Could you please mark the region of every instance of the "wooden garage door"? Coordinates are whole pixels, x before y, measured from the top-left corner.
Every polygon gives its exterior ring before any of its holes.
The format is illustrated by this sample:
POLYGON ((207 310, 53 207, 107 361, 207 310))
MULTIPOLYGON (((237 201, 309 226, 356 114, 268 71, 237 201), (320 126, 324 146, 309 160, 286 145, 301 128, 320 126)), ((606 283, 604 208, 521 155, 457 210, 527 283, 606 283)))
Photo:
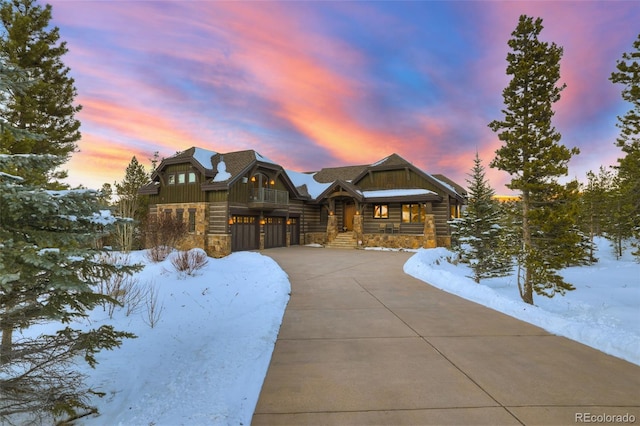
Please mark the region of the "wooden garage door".
POLYGON ((300 233, 299 218, 295 217, 291 217, 290 220, 289 231, 290 229, 290 245, 299 245, 300 243, 300 233))
POLYGON ((284 217, 265 217, 264 234, 264 248, 282 247, 286 246, 286 223, 284 217))
POLYGON ((259 243, 258 218, 255 216, 232 216, 233 224, 231 227, 232 241, 232 251, 239 251, 257 249, 259 248, 259 243))

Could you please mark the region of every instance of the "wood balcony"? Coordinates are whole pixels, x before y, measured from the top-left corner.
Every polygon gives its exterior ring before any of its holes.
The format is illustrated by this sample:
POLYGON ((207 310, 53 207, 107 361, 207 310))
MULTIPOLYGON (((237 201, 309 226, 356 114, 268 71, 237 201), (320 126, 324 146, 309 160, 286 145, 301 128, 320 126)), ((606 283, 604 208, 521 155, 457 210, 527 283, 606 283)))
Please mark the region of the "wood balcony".
POLYGON ((268 210, 285 207, 289 204, 289 192, 266 188, 251 188, 249 198, 248 207, 253 209, 268 210))

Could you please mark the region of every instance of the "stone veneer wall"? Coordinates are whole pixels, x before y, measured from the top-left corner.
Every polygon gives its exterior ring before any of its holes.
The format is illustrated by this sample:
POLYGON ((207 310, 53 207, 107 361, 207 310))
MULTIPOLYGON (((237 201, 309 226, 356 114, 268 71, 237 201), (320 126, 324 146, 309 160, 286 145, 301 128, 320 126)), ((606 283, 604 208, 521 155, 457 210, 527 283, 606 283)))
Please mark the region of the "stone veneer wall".
POLYGON ((220 258, 231 254, 231 234, 208 234, 207 237, 207 242, 205 250, 209 256, 216 258, 220 258))
POLYGON ((326 232, 308 232, 304 234, 304 239, 303 243, 306 244, 317 244, 324 245, 326 242, 326 232))
POLYGON ((422 248, 427 248, 426 241, 423 235, 401 234, 363 234, 362 239, 362 247, 374 247, 397 248, 409 248, 413 249, 422 248))
POLYGON ((176 218, 176 211, 181 209, 183 212, 183 221, 188 225, 189 210, 194 208, 196 213, 195 232, 188 232, 178 244, 176 249, 181 250, 187 250, 193 248, 201 248, 207 251, 207 245, 206 236, 207 226, 206 203, 173 203, 171 204, 161 204, 157 205, 157 215, 164 215, 166 210, 171 210, 171 215, 176 218))

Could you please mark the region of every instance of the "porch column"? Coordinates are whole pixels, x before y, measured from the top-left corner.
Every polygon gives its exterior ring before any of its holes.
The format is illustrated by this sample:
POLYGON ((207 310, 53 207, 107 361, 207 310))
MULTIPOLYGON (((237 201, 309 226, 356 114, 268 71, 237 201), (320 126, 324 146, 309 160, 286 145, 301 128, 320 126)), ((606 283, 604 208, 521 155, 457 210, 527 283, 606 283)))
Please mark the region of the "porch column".
POLYGON ((359 214, 359 210, 356 210, 356 214, 354 216, 353 232, 355 236, 357 241, 363 241, 363 218, 361 214, 359 214))
POLYGON ((435 216, 432 214, 426 214, 425 218, 424 231, 423 248, 436 248, 437 246, 436 232, 435 221, 435 216))
POLYGON ((327 242, 332 242, 336 237, 338 233, 337 218, 333 211, 332 210, 329 214, 327 224, 327 242))

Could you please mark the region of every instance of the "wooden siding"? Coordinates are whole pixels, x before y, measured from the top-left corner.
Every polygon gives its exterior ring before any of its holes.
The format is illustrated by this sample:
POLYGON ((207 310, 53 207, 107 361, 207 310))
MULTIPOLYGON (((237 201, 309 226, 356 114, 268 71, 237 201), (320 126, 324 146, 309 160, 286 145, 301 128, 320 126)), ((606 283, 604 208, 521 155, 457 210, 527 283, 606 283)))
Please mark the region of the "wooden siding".
POLYGON ((301 232, 305 233, 308 232, 322 232, 326 231, 327 222, 321 222, 321 210, 326 208, 324 206, 318 205, 308 205, 303 205, 303 209, 302 218, 303 216, 301 232))
POLYGON ((162 173, 162 184, 158 196, 152 196, 152 198, 157 197, 157 203, 175 203, 198 202, 205 201, 205 195, 201 189, 201 185, 203 182, 204 176, 188 162, 184 164, 180 164, 168 166, 162 173), (196 174, 196 183, 178 183, 176 177, 176 183, 168 185, 168 175, 192 172, 196 174))
MULTIPOLYGON (((402 223, 402 204, 392 203, 388 203, 389 207, 389 218, 385 219, 381 219, 373 218, 373 204, 366 204, 363 211, 363 232, 367 234, 374 234, 380 232, 380 224, 400 224, 400 232, 415 234, 423 233, 424 229, 424 223, 402 223)), ((436 236, 449 236, 449 227, 448 223, 449 217, 449 207, 448 203, 433 203, 433 208, 432 213, 435 217, 436 229, 436 236)))
POLYGON ((421 176, 410 170, 392 170, 388 171, 374 171, 364 176, 357 184, 362 191, 371 190, 394 189, 399 188, 422 188, 430 190, 443 196, 443 191, 421 176))
POLYGON ((208 227, 209 233, 216 234, 224 234, 228 233, 228 225, 227 202, 209 202, 208 205, 209 220, 208 227))
POLYGON ((443 202, 441 203, 433 203, 433 213, 435 217, 436 233, 437 236, 449 236, 449 228, 448 224, 449 216, 449 207, 447 202, 443 202))

